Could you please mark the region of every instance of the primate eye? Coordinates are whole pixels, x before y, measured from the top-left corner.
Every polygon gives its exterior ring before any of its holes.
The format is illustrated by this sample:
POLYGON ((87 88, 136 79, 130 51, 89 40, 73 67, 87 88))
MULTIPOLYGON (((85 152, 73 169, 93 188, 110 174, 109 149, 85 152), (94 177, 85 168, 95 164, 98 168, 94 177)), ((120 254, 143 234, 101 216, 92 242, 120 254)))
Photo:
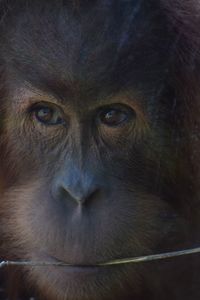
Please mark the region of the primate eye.
POLYGON ((112 107, 106 108, 101 111, 99 116, 100 122, 107 126, 114 127, 122 125, 130 120, 131 117, 133 113, 132 110, 125 106, 124 107, 114 108, 112 107))
POLYGON ((32 109, 32 112, 38 122, 42 123, 46 125, 57 125, 65 123, 61 112, 58 108, 45 105, 38 105, 32 109))

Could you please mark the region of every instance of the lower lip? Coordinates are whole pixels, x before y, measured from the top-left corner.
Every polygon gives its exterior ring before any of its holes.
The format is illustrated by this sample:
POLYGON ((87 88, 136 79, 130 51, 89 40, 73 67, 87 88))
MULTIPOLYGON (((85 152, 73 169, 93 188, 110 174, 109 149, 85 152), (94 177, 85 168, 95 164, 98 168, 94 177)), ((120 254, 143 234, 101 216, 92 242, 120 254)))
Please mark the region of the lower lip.
POLYGON ((64 271, 68 273, 81 274, 85 275, 88 274, 88 275, 92 274, 96 274, 100 272, 104 268, 100 267, 95 267, 83 266, 85 267, 79 266, 68 266, 62 267, 62 266, 59 268, 64 268, 64 271))

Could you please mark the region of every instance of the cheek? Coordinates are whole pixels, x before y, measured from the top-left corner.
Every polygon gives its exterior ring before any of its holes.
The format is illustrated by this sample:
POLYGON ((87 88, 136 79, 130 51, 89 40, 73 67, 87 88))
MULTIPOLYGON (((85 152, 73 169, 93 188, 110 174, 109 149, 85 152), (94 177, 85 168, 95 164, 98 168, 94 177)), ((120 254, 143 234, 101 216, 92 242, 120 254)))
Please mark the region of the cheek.
POLYGON ((58 149, 60 144, 64 144, 63 140, 66 139, 67 134, 64 128, 60 126, 54 126, 50 127, 42 125, 38 126, 34 126, 34 124, 30 124, 25 120, 21 120, 21 122, 17 121, 16 120, 16 124, 10 123, 3 134, 3 139, 5 139, 7 149, 12 159, 12 155, 16 160, 16 157, 23 158, 28 161, 33 160, 37 157, 45 157, 49 153, 53 152, 58 149), (40 131, 37 127, 39 126, 40 131))
POLYGON ((0 171, 0 177, 3 171, 3 180, 0 181, 3 182, 5 177, 6 183, 12 182, 12 184, 19 185, 22 183, 26 184, 28 182, 34 182, 34 178, 43 178, 52 177, 55 171, 56 167, 60 168, 58 159, 60 156, 62 161, 62 152, 66 147, 66 143, 61 150, 59 146, 59 142, 56 138, 53 142, 51 138, 51 140, 47 140, 37 139, 31 140, 31 134, 29 138, 25 139, 24 136, 19 134, 17 135, 11 132, 9 138, 2 136, 5 140, 5 144, 0 159, 1 170, 0 171))

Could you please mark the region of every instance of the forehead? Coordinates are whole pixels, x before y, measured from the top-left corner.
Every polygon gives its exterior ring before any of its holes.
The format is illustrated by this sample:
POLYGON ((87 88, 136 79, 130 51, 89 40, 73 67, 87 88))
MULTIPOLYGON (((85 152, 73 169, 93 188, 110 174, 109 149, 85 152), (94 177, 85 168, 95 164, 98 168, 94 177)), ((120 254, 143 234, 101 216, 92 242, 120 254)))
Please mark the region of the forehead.
POLYGON ((20 5, 13 8, 7 18, 7 24, 4 28, 4 37, 1 50, 8 67, 17 77, 40 89, 44 89, 64 95, 76 96, 91 95, 104 93, 108 94, 114 93, 120 89, 133 88, 139 89, 148 86, 160 84, 161 79, 168 52, 169 42, 165 25, 159 9, 149 1, 131 0, 133 1, 85 1, 85 4, 78 7, 74 6, 71 1, 20 1, 20 5))

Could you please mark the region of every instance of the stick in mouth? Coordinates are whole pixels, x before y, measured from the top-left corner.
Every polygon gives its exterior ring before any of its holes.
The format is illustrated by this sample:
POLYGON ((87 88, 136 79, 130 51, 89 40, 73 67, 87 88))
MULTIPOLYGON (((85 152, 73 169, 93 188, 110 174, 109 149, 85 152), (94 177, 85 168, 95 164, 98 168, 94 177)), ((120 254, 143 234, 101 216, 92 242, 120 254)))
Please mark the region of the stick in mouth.
POLYGON ((5 266, 35 266, 63 266, 68 267, 66 266, 79 267, 99 267, 117 265, 127 264, 131 263, 135 263, 151 261, 164 259, 176 257, 186 255, 200 253, 200 247, 195 247, 197 248, 194 248, 182 250, 150 255, 136 257, 130 258, 119 259, 111 260, 106 262, 89 265, 78 265, 70 264, 62 262, 55 262, 25 261, 1 261, 0 264, 0 268, 4 267, 5 266))

